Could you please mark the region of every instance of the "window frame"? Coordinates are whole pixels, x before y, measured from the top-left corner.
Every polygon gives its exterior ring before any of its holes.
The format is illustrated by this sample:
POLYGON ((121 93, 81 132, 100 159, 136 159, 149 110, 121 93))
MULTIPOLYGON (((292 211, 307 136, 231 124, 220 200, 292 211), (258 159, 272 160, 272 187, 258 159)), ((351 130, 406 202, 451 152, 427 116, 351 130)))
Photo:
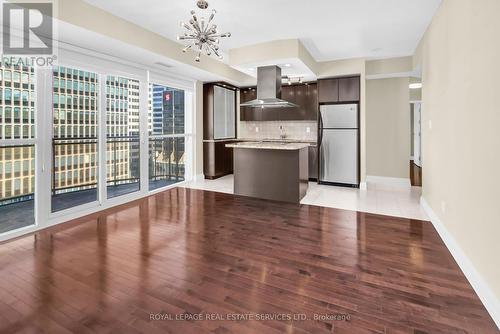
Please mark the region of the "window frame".
MULTIPOLYGON (((117 58, 106 56, 93 52, 83 54, 73 50, 60 49, 59 54, 59 66, 96 73, 99 84, 98 101, 94 107, 97 111, 98 133, 98 158, 100 162, 98 167, 99 189, 98 201, 52 213, 50 206, 51 199, 52 153, 53 123, 52 68, 35 68, 33 82, 35 89, 33 96, 34 107, 27 106, 34 109, 34 120, 35 134, 34 138, 27 138, 0 140, 0 145, 18 145, 22 144, 35 145, 35 225, 0 233, 0 241, 5 240, 61 223, 86 215, 148 196, 183 184, 193 179, 195 142, 194 135, 192 131, 195 127, 195 81, 182 79, 172 74, 155 70, 117 58), (106 80, 107 75, 123 77, 139 81, 139 130, 140 152, 140 190, 135 192, 108 199, 105 191, 106 185, 106 80), (185 94, 185 125, 183 134, 163 135, 167 137, 185 137, 185 174, 184 181, 149 191, 149 169, 148 165, 149 147, 148 118, 148 95, 150 82, 161 85, 183 90, 185 94)), ((65 87, 67 91, 70 82, 74 88, 74 79, 66 80, 65 87)), ((13 91, 14 87, 8 87, 13 91)))

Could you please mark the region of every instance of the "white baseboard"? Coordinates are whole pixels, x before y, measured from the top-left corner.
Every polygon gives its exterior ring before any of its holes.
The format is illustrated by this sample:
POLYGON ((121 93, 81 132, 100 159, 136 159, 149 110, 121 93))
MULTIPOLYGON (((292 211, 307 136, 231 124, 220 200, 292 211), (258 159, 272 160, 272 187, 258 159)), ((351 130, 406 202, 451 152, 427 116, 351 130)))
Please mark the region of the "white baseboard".
POLYGON ((388 185, 392 186, 403 187, 411 187, 411 183, 409 178, 397 178, 393 177, 377 176, 366 176, 366 183, 375 183, 388 185))
POLYGON ((498 327, 500 330, 500 301, 488 285, 484 280, 463 251, 460 246, 423 197, 420 197, 420 204, 430 219, 433 225, 469 282, 498 327))
POLYGON ((360 182, 359 187, 360 190, 367 190, 367 182, 360 182))

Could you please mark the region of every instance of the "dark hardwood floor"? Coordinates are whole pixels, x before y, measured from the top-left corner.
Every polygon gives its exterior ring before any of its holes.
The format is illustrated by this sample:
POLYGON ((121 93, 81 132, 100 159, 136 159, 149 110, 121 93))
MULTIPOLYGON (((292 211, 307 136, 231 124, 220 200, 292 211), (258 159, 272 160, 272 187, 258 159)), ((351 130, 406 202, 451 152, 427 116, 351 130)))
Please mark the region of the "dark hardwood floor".
POLYGON ((55 333, 352 333, 498 333, 495 325, 431 224, 428 222, 312 206, 282 203, 198 190, 175 188, 151 197, 12 241, 0 244, 0 332, 55 333), (151 320, 151 316, 196 317, 219 317, 253 317, 253 320, 151 320), (313 320, 285 319, 302 313, 313 320), (285 320, 256 320, 257 317, 279 317, 285 320), (331 317, 314 320, 314 314, 331 317))
POLYGON ((414 186, 422 186, 422 168, 416 165, 413 160, 410 160, 410 175, 411 185, 414 186))

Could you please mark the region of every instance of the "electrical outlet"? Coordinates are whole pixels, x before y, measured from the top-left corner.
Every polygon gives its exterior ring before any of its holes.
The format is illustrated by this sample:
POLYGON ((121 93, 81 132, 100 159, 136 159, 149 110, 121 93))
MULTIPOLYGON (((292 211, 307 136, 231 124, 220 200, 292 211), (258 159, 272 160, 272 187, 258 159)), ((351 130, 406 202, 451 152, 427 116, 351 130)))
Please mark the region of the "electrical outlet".
POLYGON ((445 201, 441 201, 441 209, 442 213, 446 213, 446 203, 445 201))
POLYGON ((258 133, 259 131, 259 127, 255 127, 255 132, 258 133))
POLYGON ((310 133, 310 127, 306 127, 306 133, 310 133))

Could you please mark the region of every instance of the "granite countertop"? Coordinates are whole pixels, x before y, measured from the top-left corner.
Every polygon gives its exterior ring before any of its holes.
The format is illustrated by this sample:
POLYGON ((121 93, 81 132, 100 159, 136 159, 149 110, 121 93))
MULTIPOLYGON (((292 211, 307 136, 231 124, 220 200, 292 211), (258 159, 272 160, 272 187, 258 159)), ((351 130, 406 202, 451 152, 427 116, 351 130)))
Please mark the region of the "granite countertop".
POLYGON ((234 142, 275 142, 282 143, 280 142, 295 143, 305 143, 309 144, 313 146, 317 144, 317 140, 309 140, 287 139, 269 138, 265 139, 245 138, 234 138, 232 139, 219 139, 203 140, 203 142, 225 142, 229 141, 234 142))
POLYGON ((277 142, 282 143, 280 142, 295 143, 305 143, 313 145, 314 145, 318 144, 316 140, 306 140, 292 139, 284 138, 286 139, 270 138, 257 139, 253 138, 238 138, 237 141, 254 142, 277 142))
POLYGON ((235 148, 263 149, 286 150, 297 150, 311 146, 307 143, 283 142, 266 142, 250 141, 248 142, 239 142, 230 144, 226 144, 226 147, 235 148))

